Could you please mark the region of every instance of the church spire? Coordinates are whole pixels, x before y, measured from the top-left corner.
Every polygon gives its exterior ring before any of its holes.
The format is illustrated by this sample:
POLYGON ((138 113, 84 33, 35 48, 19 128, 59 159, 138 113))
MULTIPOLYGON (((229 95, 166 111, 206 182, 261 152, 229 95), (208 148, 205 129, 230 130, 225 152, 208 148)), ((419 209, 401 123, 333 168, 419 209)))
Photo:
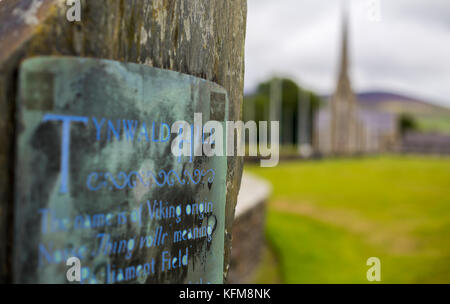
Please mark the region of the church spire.
POLYGON ((348 28, 349 22, 347 1, 342 1, 342 36, 339 73, 337 83, 336 90, 331 101, 331 132, 332 152, 339 154, 351 154, 355 152, 357 148, 357 140, 356 129, 358 128, 357 117, 357 102, 353 92, 349 75, 349 32, 348 28))
POLYGON ((342 18, 342 41, 340 59, 340 66, 339 77, 348 77, 348 70, 349 60, 348 45, 349 41, 348 34, 348 28, 349 24, 348 17, 348 9, 347 0, 346 2, 345 0, 341 2, 342 18))

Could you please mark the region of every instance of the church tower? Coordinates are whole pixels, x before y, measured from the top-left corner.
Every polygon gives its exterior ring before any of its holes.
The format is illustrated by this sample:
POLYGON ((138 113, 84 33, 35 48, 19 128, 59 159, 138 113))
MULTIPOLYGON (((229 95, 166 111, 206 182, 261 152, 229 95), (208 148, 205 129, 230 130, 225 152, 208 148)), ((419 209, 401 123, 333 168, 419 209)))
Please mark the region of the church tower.
POLYGON ((337 85, 331 100, 331 119, 330 123, 331 145, 331 153, 341 155, 349 155, 358 152, 358 131, 360 128, 357 118, 357 101, 351 86, 349 75, 349 51, 348 42, 349 38, 348 29, 348 15, 346 6, 343 6, 342 41, 340 57, 340 62, 337 85))

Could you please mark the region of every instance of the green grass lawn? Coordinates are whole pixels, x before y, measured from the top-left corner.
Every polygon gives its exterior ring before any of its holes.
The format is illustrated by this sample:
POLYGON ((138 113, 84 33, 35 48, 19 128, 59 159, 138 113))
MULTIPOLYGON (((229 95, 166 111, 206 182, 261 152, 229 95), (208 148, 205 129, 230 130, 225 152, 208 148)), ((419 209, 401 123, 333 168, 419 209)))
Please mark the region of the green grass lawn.
MULTIPOLYGON (((269 244, 277 257, 281 279, 284 283, 366 283, 366 260, 373 256, 380 258, 382 283, 419 283, 450 282, 450 158, 401 156, 385 156, 358 159, 331 159, 322 161, 292 162, 282 163, 274 168, 261 168, 255 165, 246 165, 245 169, 270 181, 275 189, 268 205, 266 232, 269 244)), ((272 281, 270 277, 274 270, 264 272, 265 266, 258 274, 257 282, 272 281)))

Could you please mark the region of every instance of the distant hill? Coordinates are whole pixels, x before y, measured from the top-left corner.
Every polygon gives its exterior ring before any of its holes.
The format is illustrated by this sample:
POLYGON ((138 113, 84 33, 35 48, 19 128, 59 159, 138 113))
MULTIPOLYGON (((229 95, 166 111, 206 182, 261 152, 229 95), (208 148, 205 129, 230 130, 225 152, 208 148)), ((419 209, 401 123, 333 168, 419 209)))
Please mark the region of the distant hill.
POLYGON ((409 97, 397 94, 386 92, 363 92, 365 93, 361 93, 357 94, 358 100, 361 102, 368 104, 373 104, 381 102, 396 100, 396 101, 413 102, 422 102, 418 100, 410 97, 409 97))
MULTIPOLYGON (((450 115, 450 108, 433 104, 410 96, 407 96, 389 92, 375 91, 371 92, 363 92, 357 94, 357 98, 360 105, 364 107, 374 108, 379 110, 397 114, 403 113, 423 115, 436 114, 440 114, 444 113, 450 115)), ((330 96, 321 96, 324 101, 329 100, 330 96)))
POLYGON ((360 105, 385 111, 398 114, 403 113, 422 115, 442 114, 443 112, 450 115, 450 109, 442 106, 435 105, 413 97, 393 93, 385 92, 365 92, 357 94, 360 105))
POLYGON ((396 114, 407 113, 413 115, 426 116, 433 115, 448 115, 450 120, 450 109, 448 108, 432 104, 414 97, 386 92, 365 92, 357 94, 359 104, 365 107, 374 108, 383 111, 396 114))
MULTIPOLYGON (((365 92, 357 94, 358 101, 361 106, 365 108, 396 114, 409 114, 416 118, 419 124, 420 129, 425 132, 433 132, 450 134, 450 108, 429 103, 418 98, 389 92, 375 91, 371 92, 365 92)), ((323 97, 324 100, 328 100, 329 97, 323 97)))

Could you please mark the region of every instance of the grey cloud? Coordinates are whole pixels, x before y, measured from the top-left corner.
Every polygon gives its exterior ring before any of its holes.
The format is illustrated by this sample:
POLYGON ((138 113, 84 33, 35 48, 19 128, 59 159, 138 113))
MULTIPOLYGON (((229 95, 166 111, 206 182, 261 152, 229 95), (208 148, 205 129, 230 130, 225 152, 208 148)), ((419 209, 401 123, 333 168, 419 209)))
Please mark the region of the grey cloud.
MULTIPOLYGON (((384 88, 427 97, 431 100, 450 106, 450 62, 450 35, 449 31, 450 11, 450 0, 382 0, 382 22, 376 23, 368 21, 365 0, 352 1, 351 10, 351 57, 354 85, 357 90, 367 90, 384 88)), ((321 94, 329 94, 333 90, 339 53, 340 33, 340 7, 338 1, 330 0, 281 0, 249 0, 246 58, 246 91, 253 90, 258 82, 265 80, 274 74, 291 76, 303 85, 316 90, 321 94)))

